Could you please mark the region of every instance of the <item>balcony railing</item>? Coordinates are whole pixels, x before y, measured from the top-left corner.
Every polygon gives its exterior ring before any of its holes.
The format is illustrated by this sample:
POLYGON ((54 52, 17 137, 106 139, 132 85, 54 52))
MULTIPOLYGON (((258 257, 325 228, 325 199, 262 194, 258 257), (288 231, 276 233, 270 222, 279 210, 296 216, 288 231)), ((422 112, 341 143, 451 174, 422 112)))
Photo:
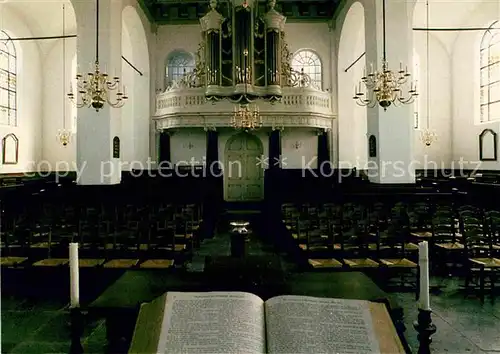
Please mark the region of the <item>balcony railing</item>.
MULTIPOLYGON (((211 113, 232 112, 235 105, 228 101, 221 101, 214 104, 206 101, 205 94, 205 89, 201 87, 193 88, 176 88, 156 95, 156 109, 155 118, 182 115, 190 115, 200 113, 211 113)), ((331 93, 308 87, 284 87, 282 102, 276 103, 272 103, 261 101, 256 102, 261 113, 268 113, 272 114, 277 113, 300 113, 317 114, 323 116, 332 115, 332 100, 331 93)))

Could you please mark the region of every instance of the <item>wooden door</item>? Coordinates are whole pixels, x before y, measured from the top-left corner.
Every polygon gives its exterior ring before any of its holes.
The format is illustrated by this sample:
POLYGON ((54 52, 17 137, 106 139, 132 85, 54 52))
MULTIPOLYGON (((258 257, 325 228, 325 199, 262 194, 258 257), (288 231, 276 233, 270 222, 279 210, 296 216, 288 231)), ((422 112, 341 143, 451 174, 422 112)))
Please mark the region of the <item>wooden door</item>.
POLYGON ((225 151, 224 188, 224 197, 226 201, 258 201, 263 199, 263 169, 259 162, 263 153, 262 145, 259 138, 249 133, 239 133, 229 139, 226 145, 225 151))

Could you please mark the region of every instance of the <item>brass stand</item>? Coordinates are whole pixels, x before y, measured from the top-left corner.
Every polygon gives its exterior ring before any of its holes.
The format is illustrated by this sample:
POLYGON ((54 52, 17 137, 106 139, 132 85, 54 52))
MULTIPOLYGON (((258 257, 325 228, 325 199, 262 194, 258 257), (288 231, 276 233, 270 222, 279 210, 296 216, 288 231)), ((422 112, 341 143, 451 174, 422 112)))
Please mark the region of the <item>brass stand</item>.
POLYGON ((83 347, 81 343, 81 337, 83 333, 84 321, 83 315, 79 307, 74 308, 70 308, 70 331, 71 339, 70 354, 83 354, 83 347))
POLYGON ((437 328, 432 322, 431 316, 432 312, 431 310, 425 310, 419 309, 418 319, 414 323, 414 328, 417 330, 418 334, 419 345, 418 354, 431 354, 430 345, 432 341, 431 336, 436 332, 437 328))

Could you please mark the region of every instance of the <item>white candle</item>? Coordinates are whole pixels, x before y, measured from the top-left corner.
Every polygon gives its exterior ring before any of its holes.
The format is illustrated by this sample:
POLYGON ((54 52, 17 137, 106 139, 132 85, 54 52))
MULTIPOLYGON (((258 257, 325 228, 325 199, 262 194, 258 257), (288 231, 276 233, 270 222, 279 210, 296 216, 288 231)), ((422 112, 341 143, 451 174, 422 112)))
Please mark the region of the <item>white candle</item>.
POLYGON ((70 277, 70 304, 71 308, 77 308, 80 306, 79 299, 79 266, 78 247, 78 243, 69 243, 69 255, 70 277))
POLYGON ((429 281, 429 264, 428 245, 428 241, 424 241, 419 244, 419 262, 420 276, 419 282, 420 286, 419 307, 420 309, 430 311, 429 281))

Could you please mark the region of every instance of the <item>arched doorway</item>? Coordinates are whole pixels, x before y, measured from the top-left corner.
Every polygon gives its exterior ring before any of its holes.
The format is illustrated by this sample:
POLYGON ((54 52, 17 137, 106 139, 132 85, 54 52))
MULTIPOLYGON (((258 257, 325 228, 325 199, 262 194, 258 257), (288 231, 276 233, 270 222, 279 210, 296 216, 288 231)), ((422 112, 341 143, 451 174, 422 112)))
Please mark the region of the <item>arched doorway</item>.
POLYGON ((243 132, 234 135, 226 142, 224 158, 224 197, 225 201, 258 201, 263 199, 264 192, 263 183, 263 168, 259 162, 263 154, 263 147, 259 138, 247 132, 243 132))

